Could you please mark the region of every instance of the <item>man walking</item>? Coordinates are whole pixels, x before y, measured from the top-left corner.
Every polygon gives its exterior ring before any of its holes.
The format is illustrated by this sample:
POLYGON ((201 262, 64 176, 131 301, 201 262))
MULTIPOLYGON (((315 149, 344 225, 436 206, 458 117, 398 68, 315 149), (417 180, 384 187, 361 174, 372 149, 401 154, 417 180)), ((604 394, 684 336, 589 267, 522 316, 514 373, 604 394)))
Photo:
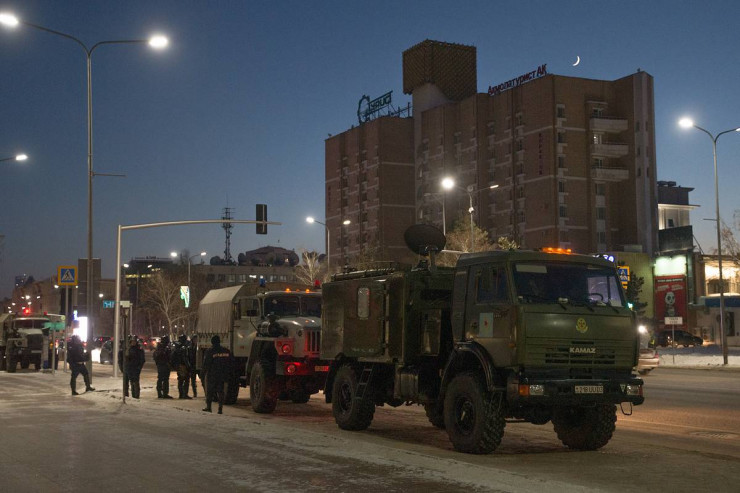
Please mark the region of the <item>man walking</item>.
MULTIPOLYGON (((144 350, 140 347, 138 339, 134 335, 130 339, 129 346, 124 357, 125 361, 125 375, 127 375, 131 390, 131 396, 136 399, 140 399, 140 376, 142 368, 145 362, 145 355, 144 350)), ((128 395, 128 388, 126 393, 128 395)))
POLYGON ((168 336, 163 336, 154 353, 153 356, 157 369, 157 373, 158 377, 156 386, 158 398, 168 399, 172 399, 173 397, 169 395, 170 361, 171 357, 170 340, 168 336))
POLYGON ((68 345, 67 360, 70 366, 71 372, 71 376, 70 385, 73 396, 80 395, 76 391, 76 378, 81 373, 86 387, 86 391, 93 391, 95 390, 90 384, 89 374, 85 364, 88 359, 89 355, 85 350, 79 336, 73 335, 68 345))
POLYGON ((177 374, 179 399, 192 399, 188 395, 188 388, 190 381, 190 360, 188 355, 187 336, 183 334, 179 336, 179 337, 171 356, 171 365, 177 374))
MULTIPOLYGON (((197 346, 198 336, 194 334, 191 338, 190 343, 188 349, 188 357, 190 364, 190 376, 191 384, 193 392, 193 397, 197 397, 197 378, 199 375, 199 370, 197 367, 197 346)), ((201 376, 201 382, 203 385, 203 380, 201 376)))
POLYGON ((233 358, 231 352, 220 344, 220 336, 214 335, 211 339, 212 346, 206 353, 204 357, 203 367, 203 371, 206 381, 206 407, 202 411, 211 412, 211 404, 218 393, 218 414, 222 414, 226 391, 225 387, 233 372, 233 358))

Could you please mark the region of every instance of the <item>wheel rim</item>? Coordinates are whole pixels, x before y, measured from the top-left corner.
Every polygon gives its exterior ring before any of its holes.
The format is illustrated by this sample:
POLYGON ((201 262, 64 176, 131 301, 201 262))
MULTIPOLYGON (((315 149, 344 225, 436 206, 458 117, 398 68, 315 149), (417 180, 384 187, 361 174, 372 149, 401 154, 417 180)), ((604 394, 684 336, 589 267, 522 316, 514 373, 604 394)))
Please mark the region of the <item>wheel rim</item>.
POLYGON ((344 383, 340 386, 339 393, 339 404, 341 409, 345 413, 349 411, 351 407, 352 397, 352 391, 350 386, 348 383, 344 383))
POLYGON ((467 435, 473 432, 476 419, 475 408, 473 402, 467 397, 460 397, 456 400, 455 407, 455 425, 462 433, 467 435))

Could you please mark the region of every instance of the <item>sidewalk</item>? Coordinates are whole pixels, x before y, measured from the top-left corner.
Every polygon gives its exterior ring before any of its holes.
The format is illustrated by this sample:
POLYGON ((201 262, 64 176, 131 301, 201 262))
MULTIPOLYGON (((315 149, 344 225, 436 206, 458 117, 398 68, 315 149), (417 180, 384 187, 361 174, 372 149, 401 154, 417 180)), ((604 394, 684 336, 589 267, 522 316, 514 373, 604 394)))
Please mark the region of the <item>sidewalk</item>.
POLYGON ((705 345, 700 347, 690 347, 686 348, 682 347, 675 348, 667 347, 657 347, 656 349, 660 357, 660 363, 659 367, 669 368, 673 367, 715 369, 731 369, 736 371, 740 371, 740 347, 728 347, 728 363, 725 367, 723 360, 722 349, 719 345, 705 345))

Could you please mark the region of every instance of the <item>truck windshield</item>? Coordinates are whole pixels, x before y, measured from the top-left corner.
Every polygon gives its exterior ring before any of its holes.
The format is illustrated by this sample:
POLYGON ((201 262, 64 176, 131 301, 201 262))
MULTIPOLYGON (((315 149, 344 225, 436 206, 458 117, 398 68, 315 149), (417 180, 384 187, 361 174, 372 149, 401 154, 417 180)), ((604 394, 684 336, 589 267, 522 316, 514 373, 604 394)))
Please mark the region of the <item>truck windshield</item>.
POLYGON ((583 263, 557 262, 520 262, 513 265, 513 276, 517 296, 520 301, 526 303, 561 303, 566 302, 576 305, 580 304, 597 305, 625 306, 623 295, 615 269, 583 263))
POLYGON ((45 323, 50 321, 47 319, 15 319, 15 327, 25 329, 36 328, 40 329, 44 328, 45 323))
POLYGON ((321 313, 321 297, 314 296, 279 295, 281 296, 271 296, 265 298, 265 313, 269 314, 272 313, 279 317, 300 316, 298 315, 320 317, 321 313))

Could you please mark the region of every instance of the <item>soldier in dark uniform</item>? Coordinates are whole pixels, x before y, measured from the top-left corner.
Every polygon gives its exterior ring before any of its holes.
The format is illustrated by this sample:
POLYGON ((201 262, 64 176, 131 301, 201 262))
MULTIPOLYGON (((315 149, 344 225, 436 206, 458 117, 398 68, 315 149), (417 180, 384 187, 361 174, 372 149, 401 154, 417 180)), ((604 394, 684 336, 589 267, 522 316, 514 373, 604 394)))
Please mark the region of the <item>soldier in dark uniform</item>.
POLYGON ((220 336, 214 335, 211 339, 212 347, 205 353, 203 364, 203 374, 206 381, 206 407, 202 411, 211 412, 211 404, 218 393, 218 414, 222 414, 222 410, 226 394, 225 387, 233 372, 233 358, 231 352, 226 348, 220 345, 220 336))
POLYGON ((139 399, 140 395, 140 374, 145 361, 145 355, 144 351, 139 344, 138 338, 134 337, 131 337, 127 350, 124 356, 125 363, 124 366, 124 370, 131 388, 131 394, 134 399, 139 399))
POLYGON ((184 335, 180 335, 171 356, 171 367, 177 372, 179 399, 192 399, 188 395, 188 388, 190 381, 190 360, 188 355, 187 336, 183 334, 184 335))
MULTIPOLYGON (((193 397, 197 397, 197 378, 199 374, 199 371, 197 367, 197 335, 192 335, 188 349, 188 357, 190 364, 190 376, 191 384, 193 392, 193 397)), ((202 377, 200 382, 203 383, 202 377)))
POLYGON ((88 359, 89 355, 85 350, 79 336, 73 335, 68 345, 67 356, 67 361, 70 365, 71 373, 70 388, 71 386, 72 395, 79 395, 76 391, 76 378, 81 373, 86 387, 86 391, 93 391, 95 390, 90 384, 89 374, 85 364, 88 359))
POLYGON ((171 357, 170 340, 168 336, 163 336, 153 355, 154 360, 157 367, 157 371, 158 377, 156 386, 158 398, 170 399, 174 398, 169 395, 170 362, 171 357))
POLYGON ((124 392, 124 396, 127 397, 129 396, 129 381, 127 372, 124 364, 125 350, 124 352, 125 347, 124 340, 120 340, 119 344, 118 357, 118 369, 122 372, 124 392))

